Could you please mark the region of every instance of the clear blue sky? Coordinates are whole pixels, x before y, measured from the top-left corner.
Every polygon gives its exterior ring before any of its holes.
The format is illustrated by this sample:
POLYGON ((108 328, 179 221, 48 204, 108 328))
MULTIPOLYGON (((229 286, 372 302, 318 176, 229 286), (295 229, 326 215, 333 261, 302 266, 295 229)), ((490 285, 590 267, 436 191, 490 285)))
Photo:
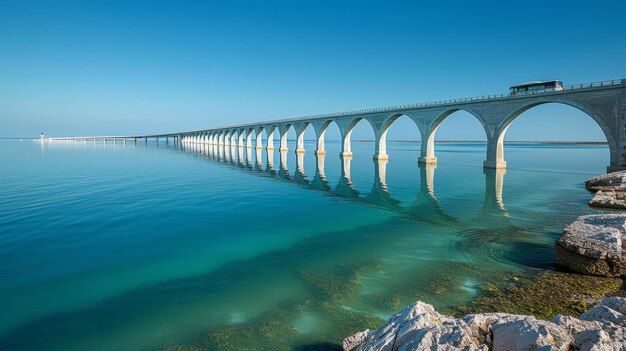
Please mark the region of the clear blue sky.
MULTIPOLYGON (((202 128, 253 121, 502 92, 515 82, 559 78, 566 84, 626 77, 626 4, 622 1, 594 1, 444 2, 382 2, 378 3, 319 1, 133 1, 17 1, 0 1, 0 136, 35 136, 42 130, 51 135, 150 133, 202 128)), ((600 130, 590 118, 570 107, 545 106, 530 110, 512 126, 506 139, 603 140, 600 130)), ((479 139, 485 137, 477 121, 459 112, 443 123, 438 136, 447 139, 479 139)), ((401 120, 390 132, 390 139, 418 139, 416 128, 401 120)), ((354 138, 366 137, 369 131, 360 127, 354 138)))

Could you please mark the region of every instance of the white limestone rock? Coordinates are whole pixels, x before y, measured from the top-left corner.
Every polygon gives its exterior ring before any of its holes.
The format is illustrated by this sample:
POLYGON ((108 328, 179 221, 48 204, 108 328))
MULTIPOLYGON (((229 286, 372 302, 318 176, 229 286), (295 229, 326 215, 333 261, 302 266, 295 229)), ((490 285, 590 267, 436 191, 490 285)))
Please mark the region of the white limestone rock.
POLYGON ((399 351, 422 350, 461 351, 524 351, 528 350, 563 351, 626 351, 626 299, 614 297, 605 299, 598 305, 584 313, 578 318, 567 316, 556 316, 550 321, 538 320, 532 316, 516 315, 501 313, 472 314, 459 319, 439 314, 432 306, 419 301, 409 306, 389 319, 386 324, 373 331, 367 330, 346 338, 343 343, 344 351, 399 351))
POLYGON ((593 207, 609 208, 622 209, 626 209, 626 191, 601 190, 596 193, 593 198, 589 201, 589 205, 593 207))
POLYGON ((404 309, 399 313, 391 317, 387 323, 381 327, 373 331, 367 331, 367 335, 362 335, 350 337, 348 343, 344 339, 344 344, 348 344, 351 349, 344 346, 344 350, 367 351, 388 351, 397 350, 399 346, 413 339, 419 331, 426 330, 433 327, 442 325, 447 322, 453 322, 454 318, 442 315, 436 312, 433 306, 419 301, 404 309))
POLYGON ((396 341, 397 351, 422 350, 459 350, 472 351, 481 350, 477 341, 469 334, 469 329, 461 323, 448 323, 418 330, 412 333, 410 338, 400 338, 396 341))
POLYGON ((580 273, 613 277, 626 273, 626 252, 623 247, 626 240, 626 214, 598 214, 582 216, 565 228, 562 236, 555 246, 558 264, 580 273))
POLYGON ((590 200, 589 205, 595 207, 626 209, 626 171, 620 171, 594 177, 585 182, 585 186, 589 191, 596 192, 595 196, 590 200))
POLYGON ((516 315, 504 313, 485 313, 483 314, 471 314, 464 317, 463 320, 470 329, 472 336, 481 344, 485 344, 492 345, 491 333, 493 324, 498 323, 504 323, 523 320, 537 320, 532 316, 516 315))
POLYGON ((618 348, 616 348, 615 342, 611 338, 608 333, 602 330, 586 330, 575 334, 575 339, 571 346, 576 350, 583 351, 598 351, 621 350, 618 348))
POLYGON ((503 323, 495 323, 492 328, 493 342, 492 351, 513 351, 536 350, 552 350, 567 351, 573 341, 573 337, 567 332, 565 328, 550 322, 541 320, 519 320, 503 323))
POLYGON ((344 339, 342 345, 344 350, 347 351, 351 351, 358 347, 360 345, 364 343, 364 342, 367 338, 369 334, 369 329, 366 330, 361 332, 357 333, 344 339))
POLYGON ((619 172, 614 172, 597 176, 590 179, 585 182, 585 187, 590 191, 626 191, 626 171, 617 171, 619 172))
POLYGON ((611 208, 626 209, 626 171, 621 171, 605 174, 590 179, 585 182, 585 186, 588 190, 596 193, 594 197, 589 202, 589 206, 598 207, 611 208))
POLYGON ((602 323, 595 321, 588 321, 573 317, 569 316, 558 315, 551 319, 552 323, 559 325, 565 328, 570 334, 574 334, 579 333, 583 331, 590 330, 602 330, 602 323))
POLYGON ((608 307, 624 315, 626 315, 626 299, 621 297, 610 297, 602 300, 599 304, 600 305, 608 307))

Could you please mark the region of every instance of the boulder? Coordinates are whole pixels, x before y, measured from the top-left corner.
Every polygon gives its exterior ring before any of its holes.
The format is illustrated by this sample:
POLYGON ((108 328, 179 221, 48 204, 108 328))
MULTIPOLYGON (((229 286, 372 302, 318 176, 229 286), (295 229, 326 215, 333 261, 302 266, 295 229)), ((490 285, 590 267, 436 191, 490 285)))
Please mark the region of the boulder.
POLYGON ((520 320, 502 323, 497 321, 492 327, 493 351, 512 351, 535 350, 551 350, 568 351, 574 339, 563 327, 547 321, 539 320, 520 320))
POLYGON ((626 209, 626 171, 620 171, 594 177, 585 182, 585 186, 589 191, 596 192, 595 196, 590 200, 589 205, 595 207, 626 209))
POLYGON ((344 339, 342 344, 344 351, 351 351, 355 349, 360 345, 364 343, 367 338, 369 333, 369 329, 364 331, 355 334, 344 339))
POLYGON ((610 208, 622 209, 626 209, 626 191, 619 191, 608 190, 604 191, 598 191, 590 201, 589 205, 593 207, 610 208))
POLYGON ((557 258, 557 264, 568 268, 579 273, 612 277, 620 276, 626 273, 626 252, 623 247, 626 242, 626 214, 597 214, 582 216, 565 228, 562 236, 555 246, 557 258))
POLYGON ((586 330, 578 333, 574 336, 575 339, 572 345, 575 350, 584 351, 596 351, 623 350, 623 348, 619 348, 616 345, 618 341, 613 340, 608 333, 602 330, 586 330))
POLYGON ((484 313, 482 314, 471 314, 464 317, 463 320, 470 329, 472 335, 477 339, 479 343, 490 345, 492 344, 491 336, 492 326, 497 323, 505 323, 517 321, 524 321, 526 320, 533 321, 537 320, 532 316, 516 315, 504 313, 484 313))
POLYGON ((346 338, 343 343, 344 351, 398 351, 421 350, 464 351, 515 351, 519 350, 582 351, 626 351, 626 298, 606 298, 578 318, 567 316, 556 316, 551 321, 538 320, 532 316, 516 315, 501 313, 472 314, 458 319, 440 314, 432 306, 419 301, 411 305, 392 317, 381 327, 373 331, 367 330, 346 338))
POLYGON ((566 329, 570 334, 576 334, 588 330, 602 330, 602 323, 595 321, 590 321, 582 320, 578 318, 569 316, 558 315, 551 319, 552 323, 559 325, 566 329))
POLYGON ((625 171, 621 171, 609 173, 594 177, 590 179, 585 182, 585 187, 590 191, 596 192, 597 191, 605 191, 609 190, 618 191, 626 191, 626 169, 625 171))
MULTIPOLYGON (((367 351, 394 351, 398 349, 398 345, 402 345, 410 341, 414 343, 423 339, 431 328, 454 322, 454 318, 442 315, 435 311, 434 306, 418 301, 390 318, 388 322, 380 328, 373 331, 367 331, 356 334, 344 340, 344 350, 367 351)), ((450 337, 450 329, 448 333, 444 333, 439 337, 450 337)), ((459 338, 464 338, 460 334, 459 338)))

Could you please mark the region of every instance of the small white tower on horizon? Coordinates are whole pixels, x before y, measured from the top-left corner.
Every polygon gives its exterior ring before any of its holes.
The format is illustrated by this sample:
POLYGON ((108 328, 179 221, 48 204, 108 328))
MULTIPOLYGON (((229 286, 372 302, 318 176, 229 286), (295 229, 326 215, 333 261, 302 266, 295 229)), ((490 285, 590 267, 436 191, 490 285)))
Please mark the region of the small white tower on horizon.
POLYGON ((43 142, 45 138, 44 132, 41 132, 40 137, 40 141, 41 141, 43 142))

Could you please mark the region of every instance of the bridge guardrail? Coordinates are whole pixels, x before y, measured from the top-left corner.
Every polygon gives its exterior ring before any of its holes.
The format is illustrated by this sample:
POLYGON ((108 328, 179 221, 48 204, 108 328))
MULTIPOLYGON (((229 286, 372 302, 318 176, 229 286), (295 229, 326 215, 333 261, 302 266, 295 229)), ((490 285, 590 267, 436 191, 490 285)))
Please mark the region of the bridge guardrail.
MULTIPOLYGON (((252 126, 285 123, 292 123, 301 120, 321 119, 356 115, 390 111, 397 110, 404 110, 418 108, 429 107, 478 101, 490 100, 502 98, 511 98, 555 92, 555 89, 544 89, 525 93, 513 95, 503 93, 461 98, 451 99, 429 102, 409 104, 367 109, 325 114, 310 115, 287 119, 266 121, 257 123, 250 123, 219 128, 214 128, 173 133, 171 134, 162 134, 157 136, 177 135, 188 133, 201 132, 218 129, 243 128, 247 128, 252 126)), ((608 80, 588 83, 576 84, 564 86, 562 91, 567 91, 621 85, 623 80, 608 80)), ((155 135, 149 135, 145 136, 126 136, 132 138, 155 137, 155 135)), ((124 138, 123 136, 109 138, 124 138)))
MULTIPOLYGON (((346 116, 365 113, 385 112, 387 111, 436 106, 459 103, 495 99, 514 96, 523 96, 554 92, 556 89, 544 89, 522 94, 512 95, 503 93, 453 99, 403 105, 391 106, 380 108, 365 109, 361 110, 343 112, 328 114, 322 114, 305 117, 302 118, 320 118, 346 116)), ((563 91, 610 86, 621 85, 621 80, 606 80, 608 81, 603 81, 570 85, 563 87, 563 91)))

